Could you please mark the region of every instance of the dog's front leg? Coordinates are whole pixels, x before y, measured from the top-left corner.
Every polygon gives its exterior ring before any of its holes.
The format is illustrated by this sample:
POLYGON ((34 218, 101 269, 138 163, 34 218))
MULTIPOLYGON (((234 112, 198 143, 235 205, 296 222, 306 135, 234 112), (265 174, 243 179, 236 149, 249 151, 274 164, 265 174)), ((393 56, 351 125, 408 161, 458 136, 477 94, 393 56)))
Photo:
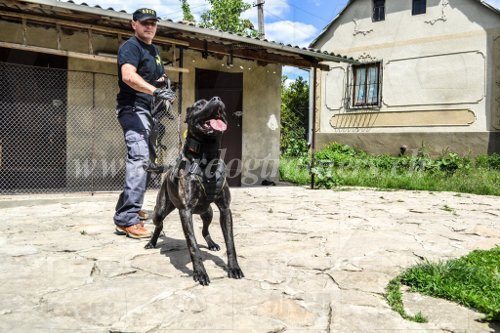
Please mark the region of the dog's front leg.
POLYGON ((153 217, 153 222, 155 226, 155 229, 151 239, 145 246, 146 249, 152 249, 156 247, 158 239, 163 228, 163 221, 167 215, 176 208, 170 200, 168 195, 167 182, 169 180, 165 180, 159 192, 158 193, 155 207, 153 217))
POLYGON ((192 213, 190 209, 180 209, 180 216, 183 229, 187 243, 189 251, 193 265, 193 279, 198 282, 202 285, 209 285, 210 281, 205 269, 201 258, 201 254, 194 234, 192 218, 192 213))
POLYGON ((202 219, 203 223, 203 225, 202 234, 206 241, 208 246, 209 250, 214 251, 218 251, 220 250, 220 246, 213 241, 210 235, 209 231, 209 227, 212 221, 213 216, 213 212, 211 207, 209 205, 207 211, 203 213, 200 215, 202 219))
POLYGON ((244 275, 238 264, 237 260, 237 256, 235 248, 233 233, 233 223, 232 216, 230 208, 219 207, 220 213, 220 222, 223 234, 225 241, 228 259, 228 276, 231 278, 239 279, 244 277, 244 275))

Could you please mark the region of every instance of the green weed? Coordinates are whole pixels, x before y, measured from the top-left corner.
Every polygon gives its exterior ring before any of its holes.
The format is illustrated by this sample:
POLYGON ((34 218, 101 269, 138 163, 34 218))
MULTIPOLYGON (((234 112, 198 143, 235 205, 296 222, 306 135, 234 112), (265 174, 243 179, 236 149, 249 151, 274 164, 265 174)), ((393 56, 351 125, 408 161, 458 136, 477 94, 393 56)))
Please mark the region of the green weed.
POLYGON ((500 321, 500 245, 490 250, 476 250, 463 257, 443 262, 432 263, 428 261, 410 268, 391 281, 386 289, 386 298, 390 306, 404 317, 408 319, 401 300, 400 284, 409 286, 411 291, 456 302, 485 314, 485 321, 500 321))
POLYGON ((412 316, 406 313, 403 303, 402 298, 401 287, 401 283, 399 278, 394 278, 396 279, 391 280, 386 288, 385 298, 392 309, 400 314, 402 318, 412 321, 421 323, 425 323, 428 321, 426 317, 419 312, 416 315, 412 316))
POLYGON ((500 155, 480 156, 475 160, 448 152, 433 160, 423 153, 415 156, 401 156, 397 157, 385 155, 373 156, 348 146, 334 143, 322 150, 317 152, 313 169, 311 166, 311 157, 304 155, 298 158, 290 157, 283 157, 280 162, 280 175, 282 180, 304 185, 311 183, 311 174, 314 175, 316 187, 331 188, 339 186, 359 186, 386 189, 397 189, 439 191, 446 191, 492 195, 500 195, 500 166, 497 170, 497 164, 500 160, 500 155))

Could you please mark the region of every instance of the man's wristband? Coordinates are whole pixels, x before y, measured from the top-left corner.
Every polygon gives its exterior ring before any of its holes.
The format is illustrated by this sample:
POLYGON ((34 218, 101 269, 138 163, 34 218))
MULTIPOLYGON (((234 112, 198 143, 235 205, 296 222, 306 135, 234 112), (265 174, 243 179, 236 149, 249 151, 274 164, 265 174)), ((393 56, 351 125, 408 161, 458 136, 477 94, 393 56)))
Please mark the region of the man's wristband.
POLYGON ((156 88, 153 92, 153 96, 157 96, 159 94, 161 90, 160 88, 156 88))

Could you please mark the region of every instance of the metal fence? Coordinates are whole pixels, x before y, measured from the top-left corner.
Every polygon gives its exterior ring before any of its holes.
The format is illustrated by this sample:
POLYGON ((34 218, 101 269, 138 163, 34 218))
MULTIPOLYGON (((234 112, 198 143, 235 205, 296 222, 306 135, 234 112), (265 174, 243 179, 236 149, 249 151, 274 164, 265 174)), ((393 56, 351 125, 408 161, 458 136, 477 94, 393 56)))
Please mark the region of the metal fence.
MULTIPOLYGON (((115 99, 117 91, 117 77, 113 75, 20 65, 0 62, 0 194, 18 193, 121 190, 123 185, 125 159, 127 152, 121 129, 115 115, 115 99)), ((178 154, 178 114, 176 110, 164 115, 160 122, 160 158, 163 164, 173 164, 178 154)), ((158 188, 160 176, 152 176, 149 182, 149 188, 158 188)))

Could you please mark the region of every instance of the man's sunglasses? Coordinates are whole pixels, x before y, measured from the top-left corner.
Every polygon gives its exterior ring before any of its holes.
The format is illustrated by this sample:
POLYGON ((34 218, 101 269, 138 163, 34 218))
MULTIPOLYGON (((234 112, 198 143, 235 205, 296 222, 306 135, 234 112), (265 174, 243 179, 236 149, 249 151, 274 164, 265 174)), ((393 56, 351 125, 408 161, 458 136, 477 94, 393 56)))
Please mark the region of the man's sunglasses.
POLYGON ((145 21, 139 21, 139 23, 143 26, 155 26, 157 25, 157 21, 152 20, 149 20, 145 21))

